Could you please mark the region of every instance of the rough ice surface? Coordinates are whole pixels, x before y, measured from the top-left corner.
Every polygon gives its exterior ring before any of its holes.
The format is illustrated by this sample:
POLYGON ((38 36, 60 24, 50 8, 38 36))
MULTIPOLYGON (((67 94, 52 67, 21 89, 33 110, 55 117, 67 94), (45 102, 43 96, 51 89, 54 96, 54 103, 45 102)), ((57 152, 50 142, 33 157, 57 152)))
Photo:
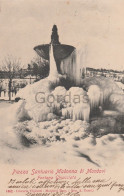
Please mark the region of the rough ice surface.
POLYGON ((106 80, 101 81, 101 79, 95 79, 93 78, 91 82, 86 82, 89 86, 87 87, 88 91, 89 92, 87 92, 80 87, 72 87, 68 90, 66 90, 64 86, 57 86, 60 82, 60 76, 58 76, 58 82, 55 81, 55 85, 56 86, 52 87, 53 81, 52 82, 47 78, 40 81, 32 85, 29 86, 31 87, 26 87, 21 95, 19 96, 25 99, 25 104, 23 104, 25 114, 27 110, 27 112, 30 118, 34 119, 37 122, 44 121, 52 118, 52 114, 54 119, 56 117, 55 115, 61 116, 61 115, 65 117, 66 118, 70 118, 74 120, 84 120, 88 122, 89 120, 90 113, 94 107, 97 107, 102 106, 104 109, 105 105, 105 102, 109 103, 106 107, 109 107, 106 109, 111 109, 123 113, 124 99, 124 95, 122 91, 114 84, 110 81, 110 84, 107 85, 109 81, 109 80, 104 79, 106 80), (51 115, 51 117, 49 117, 49 112, 51 115), (105 85, 106 84, 107 86, 107 90, 105 85), (42 102, 43 98, 45 100, 42 102), (114 90, 111 89, 114 88, 114 90), (94 85, 93 83, 94 80, 94 85), (112 93, 115 92, 114 94, 112 93))
POLYGON ((51 78, 52 77, 56 77, 57 79, 58 73, 56 63, 54 59, 53 52, 53 47, 51 44, 50 48, 50 52, 49 56, 50 54, 50 59, 49 64, 50 70, 49 77, 51 78))
POLYGON ((88 122, 89 120, 90 110, 90 106, 88 97, 86 91, 85 92, 82 88, 76 87, 71 87, 67 92, 66 97, 67 101, 66 99, 67 102, 69 98, 70 100, 68 101, 70 101, 67 105, 67 107, 63 108, 62 111, 62 115, 66 118, 71 118, 75 121, 76 120, 83 120, 88 122))
MULTIPOLYGON (((48 96, 51 94, 52 90, 52 84, 53 86, 55 81, 55 83, 56 87, 58 82, 55 79, 53 83, 52 81, 47 78, 42 80, 41 80, 38 82, 34 83, 34 84, 29 86, 22 90, 21 91, 17 96, 18 96, 26 101, 25 108, 26 111, 28 111, 30 117, 34 119, 36 122, 41 121, 47 120, 47 116, 48 114, 53 112, 53 108, 51 107, 49 107, 49 102, 47 100, 48 96)), ((59 77, 58 80, 59 82, 59 77)))
POLYGON ((71 80, 72 81, 77 85, 81 84, 81 78, 82 72, 81 74, 82 68, 82 66, 85 71, 84 53, 85 52, 81 49, 79 50, 75 49, 70 56, 63 60, 62 61, 60 67, 61 73, 63 74, 67 74, 68 76, 71 80))
POLYGON ((119 94, 115 93, 112 93, 110 96, 110 101, 112 105, 113 108, 122 113, 124 113, 124 94, 117 93, 119 94))
MULTIPOLYGON (((26 102, 22 107, 24 106, 24 110, 26 110, 30 117, 31 118, 35 120, 37 122, 48 120, 48 114, 51 113, 61 115, 61 114, 66 118, 71 118, 74 120, 82 120, 89 121, 90 109, 90 105, 88 97, 87 92, 82 89, 83 88, 76 87, 72 87, 68 90, 66 90, 63 86, 59 86, 52 90, 50 90, 50 84, 46 82, 46 80, 45 79, 39 82, 38 83, 39 89, 37 89, 35 85, 30 86, 30 90, 28 92, 28 96, 25 96, 25 103, 26 102), (43 86, 39 86, 41 82, 42 82, 43 86), (43 103, 40 101, 44 99, 43 103)), ((22 96, 23 100, 24 96, 22 96)), ((21 93, 23 94, 26 92, 21 93)), ((21 98, 21 94, 20 95, 21 98)))
POLYGON ((87 93, 89 97, 91 109, 94 107, 97 107, 101 104, 103 104, 103 97, 102 92, 99 87, 98 85, 91 85, 89 88, 87 93))
POLYGON ((1 125, 0 136, 0 152, 1 156, 0 160, 4 163, 23 164, 44 164, 48 163, 51 164, 55 162, 62 163, 70 163, 72 162, 78 164, 78 163, 82 164, 93 165, 98 167, 111 166, 116 157, 121 157, 121 160, 124 160, 123 150, 124 152, 124 128, 123 124, 124 116, 123 118, 124 108, 124 95, 122 90, 110 79, 102 77, 96 77, 81 79, 79 79, 80 73, 81 60, 76 55, 75 50, 70 57, 62 61, 61 66, 62 74, 66 74, 75 85, 66 89, 64 84, 67 83, 65 76, 58 74, 53 55, 52 47, 51 46, 50 55, 50 60, 51 68, 49 77, 41 80, 20 90, 16 97, 22 98, 18 103, 14 104, 7 108, 1 109, 0 120, 1 125), (99 107, 100 105, 103 110, 101 116, 98 116, 94 119, 90 119, 90 113, 94 107, 99 107), (109 113, 104 109, 106 102, 110 102, 106 109, 110 109, 109 113))
POLYGON ((122 110, 119 105, 120 104, 124 105, 123 97, 124 97, 123 91, 110 79, 103 77, 94 77, 83 79, 81 79, 80 71, 81 61, 82 56, 79 51, 75 50, 70 56, 61 62, 60 71, 61 69, 62 74, 66 74, 70 81, 73 80, 73 84, 80 86, 81 87, 72 87, 68 90, 66 90, 64 85, 62 86, 61 80, 66 80, 65 76, 58 74, 56 63, 54 59, 53 52, 53 48, 51 44, 50 51, 50 72, 48 77, 35 83, 36 84, 29 85, 19 92, 17 96, 18 97, 25 99, 25 104, 23 104, 24 110, 28 112, 29 117, 37 122, 44 121, 55 117, 55 115, 62 115, 66 118, 71 118, 74 120, 83 120, 88 122, 90 114, 93 108, 102 107, 108 102, 112 105, 112 93, 116 94, 120 94, 121 99, 119 99, 121 103, 116 104, 115 110, 123 111, 122 110), (88 92, 84 91, 85 88, 88 92), (68 98, 69 96, 69 100, 65 100, 68 98), (49 113, 51 114, 49 118, 49 113), (63 99, 64 96, 64 101, 63 99))
POLYGON ((92 101, 94 102, 95 100, 101 104, 103 108, 107 109, 116 110, 122 113, 124 113, 123 107, 124 105, 124 93, 122 89, 118 87, 118 86, 112 79, 103 77, 90 77, 82 80, 82 82, 81 86, 86 89, 88 89, 91 91, 89 95, 91 98, 91 103, 92 101), (89 89, 91 89, 92 87, 92 90, 89 89), (106 104, 107 101, 107 106, 106 104), (95 92, 96 90, 96 94, 95 92))
POLYGON ((12 130, 10 134, 10 130, 9 128, 8 138, 0 139, 1 151, 0 149, 1 159, 2 163, 21 164, 27 164, 29 165, 33 163, 36 165, 40 163, 41 165, 46 163, 52 164, 56 161, 60 163, 70 164, 73 158, 73 163, 76 164, 80 163, 83 167, 87 162, 87 166, 106 167, 110 167, 119 163, 119 157, 121 157, 121 161, 124 160, 124 154, 123 156, 124 146, 124 134, 111 134, 105 135, 100 138, 95 137, 92 133, 87 132, 87 127, 90 125, 85 122, 80 120, 74 121, 70 119, 65 120, 61 119, 58 120, 54 119, 55 120, 36 123, 34 120, 17 123, 14 127, 13 132, 12 130))
POLYGON ((87 89, 88 93, 80 87, 72 87, 68 90, 66 90, 64 86, 58 86, 62 84, 60 84, 60 80, 62 76, 58 75, 57 80, 52 81, 48 78, 42 80, 32 85, 26 87, 22 90, 20 92, 19 96, 24 99, 26 100, 25 108, 28 112, 31 118, 32 118, 36 121, 42 121, 47 120, 47 115, 50 113, 56 114, 57 113, 66 117, 66 118, 79 119, 88 121, 89 119, 89 114, 93 107, 102 106, 104 109, 105 105, 104 102, 110 103, 105 107, 108 109, 116 110, 122 113, 123 113, 124 100, 124 96, 123 92, 114 82, 109 79, 103 78, 92 78, 84 79, 83 82, 82 86, 87 89), (41 93, 45 93, 45 103, 37 102, 36 101, 36 97, 37 93, 40 93, 37 97, 37 99, 39 95, 39 101, 42 94, 40 94, 41 93), (51 93, 55 98, 52 104, 52 100, 50 100, 50 98, 48 103, 47 99, 51 93), (61 100, 61 97, 65 97, 65 101, 61 100), (52 107, 49 107, 50 101, 52 107), (67 97, 69 97, 70 94, 71 99, 67 97), (89 109, 89 105, 90 103, 90 107, 89 109), (85 115, 85 119, 84 118, 85 115))

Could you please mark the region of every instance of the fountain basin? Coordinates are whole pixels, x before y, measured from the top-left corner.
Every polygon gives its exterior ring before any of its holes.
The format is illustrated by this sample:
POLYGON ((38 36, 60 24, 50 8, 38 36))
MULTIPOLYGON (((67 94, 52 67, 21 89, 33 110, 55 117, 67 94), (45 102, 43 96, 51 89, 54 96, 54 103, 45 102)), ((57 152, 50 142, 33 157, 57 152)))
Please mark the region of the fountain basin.
MULTIPOLYGON (((56 61, 60 61, 66 58, 74 51, 75 47, 69 45, 59 44, 53 44, 53 53, 55 60, 56 61)), ((34 49, 40 57, 44 58, 45 60, 49 60, 49 56, 50 44, 46 44, 44 45, 39 45, 35 47, 34 48, 34 49)))

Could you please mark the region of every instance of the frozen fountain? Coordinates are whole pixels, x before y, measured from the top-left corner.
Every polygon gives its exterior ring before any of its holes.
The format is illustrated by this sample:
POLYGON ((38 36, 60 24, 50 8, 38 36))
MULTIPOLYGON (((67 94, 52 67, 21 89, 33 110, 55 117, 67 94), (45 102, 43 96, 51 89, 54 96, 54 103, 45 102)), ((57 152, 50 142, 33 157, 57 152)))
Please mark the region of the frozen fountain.
POLYGON ((65 75, 69 78, 70 82, 72 82, 78 85, 80 84, 80 80, 81 76, 82 66, 83 66, 84 69, 84 65, 82 65, 82 56, 83 56, 82 51, 77 51, 75 47, 69 45, 61 44, 59 41, 59 39, 57 27, 55 24, 52 29, 51 41, 50 44, 40 45, 39 45, 33 48, 37 53, 38 55, 44 59, 49 61, 50 67, 50 77, 53 72, 55 68, 54 64, 56 63, 56 66, 59 74, 64 75, 65 75), (54 69, 53 67, 54 65, 54 69))
POLYGON ((57 27, 58 26, 54 25, 52 31, 51 40, 50 44, 40 45, 35 47, 34 49, 40 57, 45 58, 43 59, 49 60, 49 68, 50 66, 49 76, 44 80, 42 80, 42 84, 45 80, 48 80, 55 84, 55 88, 53 89, 52 94, 54 94, 54 92, 57 92, 57 97, 58 95, 62 85, 66 92, 63 96, 63 94, 61 94, 64 100, 64 96, 68 96, 68 92, 72 95, 70 103, 66 103, 62 102, 57 103, 55 99, 53 104, 51 104, 52 108, 52 112, 54 113, 54 111, 61 110, 61 112, 56 112, 59 113, 66 118, 71 118, 74 120, 78 120, 78 119, 82 120, 89 121, 90 108, 89 101, 87 94, 82 88, 76 87, 76 86, 80 84, 80 69, 79 65, 81 65, 81 62, 79 62, 79 58, 76 57, 80 56, 81 58, 81 55, 76 55, 78 54, 76 50, 73 46, 68 45, 64 45, 59 42, 59 38, 58 34, 57 27), (74 86, 72 85, 70 89, 65 89, 65 85, 60 81, 65 80, 66 80, 67 77, 69 80, 65 82, 69 83, 74 84, 74 86), (74 103, 75 96, 78 96, 80 100, 79 99, 77 103, 75 101, 74 103), (60 88, 58 87, 56 86, 60 86, 60 88))
MULTIPOLYGON (((30 161, 30 154, 31 156, 31 164, 38 156, 40 165, 43 161, 48 162, 54 158, 55 162, 59 156, 62 161, 67 160, 68 156, 72 160, 80 161, 84 158, 89 161, 96 164, 96 160, 98 159, 98 164, 101 158, 100 153, 97 149, 101 149, 101 146, 106 148, 106 158, 108 155, 108 148, 102 144, 107 144, 105 140, 109 138, 109 136, 102 140, 95 137, 110 133, 114 130, 117 133, 121 133, 124 126, 122 126, 124 117, 122 116, 116 118, 110 117, 103 117, 104 102, 109 99, 109 107, 114 105, 114 109, 120 114, 124 112, 124 95, 114 82, 109 79, 102 77, 97 77, 81 78, 79 69, 84 68, 82 56, 83 56, 82 51, 78 51, 72 46, 60 44, 57 31, 57 27, 54 25, 52 32, 50 44, 37 46, 33 49, 43 58, 49 60, 50 69, 49 76, 33 84, 28 85, 24 88, 20 90, 16 96, 22 98, 18 102, 13 104, 7 109, 1 109, 0 119, 1 119, 0 123, 2 128, 1 135, 1 140, 3 144, 15 150, 11 157, 16 153, 17 155, 16 161, 21 161, 23 156, 27 164, 27 160, 30 161), (21 149, 22 145, 28 147, 33 144, 44 145, 51 147, 49 148, 30 148, 29 157, 27 151, 23 151, 18 157, 18 149, 21 149), (95 109, 100 107, 101 105, 102 115, 91 119, 91 112, 95 109), (76 153, 77 157, 82 159, 77 159, 72 155, 72 152, 76 153), (94 151, 96 154, 97 158, 93 158, 94 151)), ((3 158, 6 154, 4 152, 4 148, 1 148, 3 152, 3 158)), ((115 140, 110 138, 111 141, 115 141, 115 140)), ((120 136, 120 140, 124 138, 120 136)), ((117 143, 114 143, 114 148, 117 143)), ((109 143, 111 149, 111 143, 110 144, 109 143)))
MULTIPOLYGON (((89 122, 91 112, 97 109, 101 112, 104 107, 106 100, 108 101, 111 94, 112 96, 113 91, 121 94, 120 90, 112 80, 103 77, 81 78, 81 69, 84 69, 83 61, 82 57, 83 55, 82 51, 77 51, 75 47, 68 45, 64 45, 59 42, 59 38, 57 28, 54 24, 52 31, 51 40, 50 44, 40 45, 35 47, 34 49, 40 57, 49 60, 49 65, 50 69, 48 77, 37 82, 29 86, 28 86, 18 93, 17 97, 18 96, 25 99, 25 104, 22 104, 27 112, 29 117, 37 122, 43 121, 47 121, 48 119, 59 118, 63 117, 66 118, 75 120, 73 121, 79 120, 83 120, 89 122), (69 98, 68 101, 64 98, 69 98), (40 99, 40 101, 37 100, 40 99)), ((116 108, 122 111, 117 104, 116 108)))
POLYGON ((71 54, 75 49, 73 46, 61 44, 59 41, 59 39, 57 27, 55 24, 52 29, 51 40, 50 44, 39 45, 35 47, 34 48, 34 49, 40 57, 41 57, 46 60, 50 60, 50 54, 49 54, 51 46, 52 44, 53 50, 53 54, 57 67, 59 73, 61 73, 60 68, 60 64, 62 60, 70 56, 71 54))

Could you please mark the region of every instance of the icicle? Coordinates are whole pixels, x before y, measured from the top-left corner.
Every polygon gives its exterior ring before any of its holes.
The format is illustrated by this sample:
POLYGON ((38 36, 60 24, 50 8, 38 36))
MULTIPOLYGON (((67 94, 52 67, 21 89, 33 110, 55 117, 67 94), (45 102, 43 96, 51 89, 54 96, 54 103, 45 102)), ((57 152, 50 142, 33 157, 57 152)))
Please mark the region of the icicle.
POLYGON ((73 118, 74 122, 76 120, 83 120, 87 122, 89 121, 90 111, 90 107, 89 103, 83 103, 79 104, 76 104, 73 109, 73 118))
POLYGON ((69 108, 63 108, 62 111, 62 116, 67 119, 72 119, 73 117, 73 108, 71 107, 67 107, 69 108))
POLYGON ((101 104, 99 103, 102 102, 103 96, 102 96, 100 88, 96 85, 91 85, 88 90, 88 93, 87 93, 89 97, 90 101, 91 109, 95 107, 97 107, 101 104))
POLYGON ((74 50, 73 52, 70 56, 63 60, 62 61, 60 67, 61 72, 62 74, 66 74, 70 79, 70 80, 75 81, 76 66, 76 53, 74 50))
POLYGON ((49 53, 50 61, 49 59, 50 69, 49 78, 55 77, 56 79, 58 77, 58 73, 56 64, 53 53, 53 45, 51 45, 50 50, 50 55, 49 53))
POLYGON ((68 97, 70 101, 71 107, 67 107, 62 109, 62 115, 66 118, 70 118, 74 120, 74 121, 79 120, 83 120, 88 122, 89 121, 90 111, 90 106, 87 94, 86 93, 82 88, 77 87, 73 87, 71 88, 67 91, 66 96, 71 96, 69 97, 68 97))
POLYGON ((67 74, 67 75, 70 79, 71 80, 77 85, 80 85, 82 76, 82 70, 85 74, 84 56, 84 51, 82 50, 74 50, 72 54, 61 62, 60 69, 62 74, 67 74))

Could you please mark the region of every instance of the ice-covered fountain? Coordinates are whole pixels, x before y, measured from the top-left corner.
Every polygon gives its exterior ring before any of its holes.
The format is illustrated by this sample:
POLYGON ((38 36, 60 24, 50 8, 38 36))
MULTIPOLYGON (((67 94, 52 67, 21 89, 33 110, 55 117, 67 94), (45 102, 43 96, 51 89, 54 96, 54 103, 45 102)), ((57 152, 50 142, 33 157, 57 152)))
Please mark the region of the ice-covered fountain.
MULTIPOLYGON (((71 55, 71 53, 76 49, 73 46, 62 44, 59 42, 59 39, 57 27, 55 24, 52 29, 51 40, 51 42, 49 44, 39 45, 35 47, 34 48, 34 49, 40 57, 44 58, 46 60, 50 60, 51 56, 50 55, 50 49, 52 45, 53 50, 53 54, 57 67, 59 73, 61 73, 60 69, 60 65, 61 61, 71 55)), ((52 53, 52 50, 51 51, 52 53)))
POLYGON ((78 74, 80 71, 76 59, 76 50, 73 46, 60 44, 56 25, 54 25, 52 31, 51 40, 50 44, 43 45, 37 46, 33 49, 43 58, 49 60, 49 65, 50 69, 48 77, 39 81, 32 85, 27 87, 23 90, 19 92, 18 96, 25 99, 25 108, 27 112, 28 110, 28 115, 36 121, 38 122, 48 120, 51 115, 51 119, 57 117, 57 116, 66 118, 70 118, 74 120, 79 120, 89 121, 90 109, 90 104, 88 96, 86 91, 82 87, 78 86, 81 82, 80 81, 80 77, 78 74), (68 100, 65 99, 68 98, 68 100))
MULTIPOLYGON (((33 84, 28 85, 18 92, 17 96, 22 99, 17 103, 12 104, 9 108, 1 110, 0 119, 0 123, 2 127, 1 138, 0 144, 9 148, 12 149, 9 154, 5 154, 2 147, 1 153, 6 162, 10 159, 15 162, 24 162, 44 163, 48 162, 51 163, 55 161, 62 162, 64 161, 69 163, 73 161, 78 164, 79 162, 83 163, 84 159, 91 164, 98 166, 102 166, 105 160, 109 162, 108 153, 108 148, 123 150, 120 145, 116 145, 118 141, 122 144, 124 136, 124 127, 123 123, 124 117, 124 94, 112 80, 102 77, 97 77, 81 78, 80 73, 80 69, 85 67, 82 57, 82 52, 78 51, 72 46, 60 44, 57 31, 57 27, 54 25, 52 32, 50 44, 37 46, 33 49, 43 58, 49 60, 49 68, 50 66, 49 76, 33 84), (22 151, 22 146, 29 147, 35 146, 34 144, 38 145, 38 148, 31 148, 26 151, 22 151), (105 116, 106 107, 109 111, 110 116, 105 116), (98 110, 99 114, 94 119, 94 112, 98 110), (104 156, 101 156, 101 151, 104 152, 104 156), (105 136, 99 139, 100 136, 105 136), (119 134, 114 134, 112 133, 121 133, 119 134)), ((113 153, 110 152, 110 160, 113 153)))
MULTIPOLYGON (((27 112, 29 117, 37 122, 43 121, 63 116, 65 118, 69 118, 75 120, 83 120, 89 123, 90 114, 97 111, 102 113, 102 109, 107 109, 103 106, 106 106, 106 102, 110 101, 116 102, 117 96, 113 99, 113 92, 123 97, 123 93, 117 86, 114 82, 109 79, 102 77, 81 78, 80 71, 82 67, 82 70, 85 66, 82 59, 82 55, 75 47, 68 45, 64 45, 59 42, 59 38, 56 24, 54 25, 52 31, 51 40, 50 44, 40 45, 33 48, 39 56, 49 61, 49 65, 50 69, 48 77, 37 82, 25 88, 21 91, 17 95, 25 100, 25 107, 24 107, 27 112), (68 100, 65 99, 68 98, 68 100)), ((123 112, 123 106, 121 107, 116 103, 115 108, 118 112, 123 112)))
POLYGON ((80 77, 82 69, 82 64, 81 60, 83 55, 81 52, 82 51, 77 51, 75 47, 70 45, 61 44, 59 41, 59 37, 57 27, 55 24, 52 29, 51 40, 51 41, 49 44, 39 45, 35 47, 34 48, 34 49, 41 58, 45 58, 44 59, 49 61, 50 63, 50 75, 54 73, 53 72, 55 68, 54 64, 56 63, 56 66, 59 74, 64 75, 62 74, 66 74, 70 81, 75 83, 78 84, 79 84, 80 80, 80 77), (54 69, 53 67, 54 65, 54 69))

